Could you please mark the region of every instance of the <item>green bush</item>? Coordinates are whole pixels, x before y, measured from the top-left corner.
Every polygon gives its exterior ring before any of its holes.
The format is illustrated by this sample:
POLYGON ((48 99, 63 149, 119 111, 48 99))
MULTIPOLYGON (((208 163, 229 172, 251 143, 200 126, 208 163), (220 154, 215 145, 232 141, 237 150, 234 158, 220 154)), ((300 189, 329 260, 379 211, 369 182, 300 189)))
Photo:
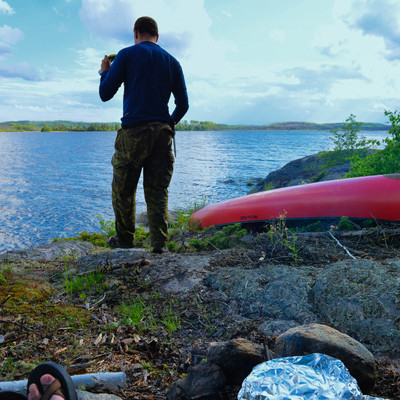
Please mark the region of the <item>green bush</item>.
MULTIPOLYGON (((389 131, 389 136, 382 141, 386 145, 384 149, 370 154, 363 159, 356 155, 351 158, 351 167, 350 171, 345 177, 354 177, 396 173, 400 171, 400 116, 397 110, 393 112, 385 111, 385 115, 388 116, 392 127, 389 131)), ((377 142, 375 143, 379 144, 381 143, 377 142)))
POLYGON ((365 136, 361 136, 359 135, 361 124, 355 120, 356 116, 351 114, 346 120, 343 128, 329 131, 334 135, 329 138, 333 141, 334 147, 332 151, 323 151, 320 156, 322 159, 326 159, 326 164, 321 168, 325 168, 343 164, 355 157, 362 159, 365 155, 366 150, 376 143, 374 140, 367 140, 365 136))

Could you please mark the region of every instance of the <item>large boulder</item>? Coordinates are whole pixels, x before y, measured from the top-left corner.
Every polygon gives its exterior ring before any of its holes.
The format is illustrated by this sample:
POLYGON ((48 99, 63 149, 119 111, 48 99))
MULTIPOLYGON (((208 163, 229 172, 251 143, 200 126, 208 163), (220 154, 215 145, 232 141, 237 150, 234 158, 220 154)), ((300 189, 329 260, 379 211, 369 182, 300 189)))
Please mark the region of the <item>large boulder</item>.
POLYGON ((322 353, 341 360, 348 369, 350 373, 357 381, 361 389, 364 393, 368 393, 374 386, 377 372, 374 357, 363 345, 351 337, 325 325, 313 324, 296 327, 291 329, 279 336, 276 341, 274 350, 279 357, 300 356, 315 353, 322 353))
POLYGON ((226 382, 224 373, 220 367, 214 364, 208 362, 204 362, 189 368, 187 375, 173 384, 167 396, 167 400, 196 400, 201 399, 216 400, 220 399, 220 392, 224 387, 226 382))
POLYGON ((366 260, 349 260, 326 266, 317 276, 313 290, 313 297, 315 308, 320 320, 362 342, 373 346, 374 351, 393 352, 397 353, 400 348, 400 306, 399 302, 400 286, 400 261, 396 260, 387 261, 383 263, 366 260))
POLYGON ((242 382, 256 365, 266 361, 267 358, 265 345, 263 346, 242 338, 238 338, 225 342, 215 342, 210 344, 207 355, 207 359, 212 363, 214 363, 221 367, 225 374, 227 380, 227 384, 232 385, 240 385, 242 382))
POLYGON ((350 161, 347 161, 338 165, 327 167, 327 160, 320 156, 322 154, 315 154, 291 161, 283 167, 268 174, 266 178, 262 180, 252 189, 251 193, 284 187, 293 186, 308 183, 313 183, 321 181, 327 181, 342 178, 350 171, 350 161))

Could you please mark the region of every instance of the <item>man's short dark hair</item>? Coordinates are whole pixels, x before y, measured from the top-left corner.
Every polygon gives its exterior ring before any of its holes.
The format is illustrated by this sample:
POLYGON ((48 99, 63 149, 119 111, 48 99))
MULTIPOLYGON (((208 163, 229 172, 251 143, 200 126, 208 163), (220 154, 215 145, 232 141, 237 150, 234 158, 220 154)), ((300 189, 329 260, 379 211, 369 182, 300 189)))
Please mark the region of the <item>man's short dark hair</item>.
POLYGON ((156 22, 153 18, 145 16, 137 19, 134 25, 134 30, 135 30, 141 34, 148 34, 154 37, 158 35, 158 26, 156 22))

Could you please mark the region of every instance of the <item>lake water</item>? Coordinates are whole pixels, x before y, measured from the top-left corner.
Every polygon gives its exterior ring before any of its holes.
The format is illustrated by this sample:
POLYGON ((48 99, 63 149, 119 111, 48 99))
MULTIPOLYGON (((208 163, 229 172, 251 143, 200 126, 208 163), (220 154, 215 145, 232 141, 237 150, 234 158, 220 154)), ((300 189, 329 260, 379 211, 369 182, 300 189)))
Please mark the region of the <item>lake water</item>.
MULTIPOLYGON (((50 242, 52 238, 74 236, 82 230, 93 232, 100 230, 97 215, 107 219, 113 219, 111 196, 112 167, 110 163, 116 132, 58 132, 54 133, 12 132, 0 132, 0 252, 15 249, 35 246, 50 242)), ((169 209, 187 208, 204 200, 210 203, 244 195, 251 189, 247 183, 258 178, 264 178, 272 171, 295 159, 331 148, 330 131, 228 131, 224 132, 176 132, 177 157, 170 189, 169 209)), ((146 210, 141 180, 137 198, 137 213, 146 210)), ((384 138, 388 132, 363 132, 368 138, 384 138)))

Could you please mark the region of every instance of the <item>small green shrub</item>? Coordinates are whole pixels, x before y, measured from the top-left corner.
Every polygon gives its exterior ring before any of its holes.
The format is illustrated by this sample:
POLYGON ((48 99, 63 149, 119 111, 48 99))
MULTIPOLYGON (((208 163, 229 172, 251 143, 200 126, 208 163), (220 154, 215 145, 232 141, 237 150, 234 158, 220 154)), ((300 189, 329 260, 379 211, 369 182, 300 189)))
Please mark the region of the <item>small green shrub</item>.
POLYGON ((299 258, 299 253, 300 249, 296 245, 298 239, 293 231, 287 227, 286 222, 286 215, 287 215, 286 211, 280 215, 278 219, 274 221, 267 226, 267 232, 272 243, 278 246, 280 246, 284 249, 288 250, 292 258, 295 265, 297 265, 299 258))
POLYGON ((366 151, 379 142, 373 140, 369 140, 364 136, 359 135, 361 124, 355 120, 356 116, 350 113, 350 116, 346 119, 344 127, 340 129, 330 130, 333 136, 329 138, 333 141, 334 147, 332 151, 325 151, 320 153, 320 158, 325 159, 327 164, 320 168, 326 168, 338 165, 341 165, 358 156, 361 160, 366 155, 366 151))
POLYGON ((322 232, 324 231, 324 227, 321 221, 319 220, 316 221, 307 225, 296 228, 293 228, 293 231, 300 232, 322 232))
POLYGON ((338 230, 343 231, 348 231, 355 230, 357 229, 347 216, 342 216, 339 221, 337 227, 338 230))
POLYGON ((225 249, 233 247, 239 244, 244 236, 249 232, 246 229, 242 227, 240 223, 229 225, 225 226, 220 230, 216 232, 216 234, 205 239, 196 238, 189 241, 189 246, 193 248, 198 251, 210 250, 217 249, 225 249))
POLYGON ((119 314, 120 312, 122 323, 135 326, 142 324, 144 319, 147 314, 147 310, 145 305, 142 299, 138 295, 135 300, 129 303, 130 304, 122 303, 119 314))
POLYGON ((334 151, 353 150, 366 147, 369 141, 363 136, 359 137, 359 135, 361 124, 355 120, 356 116, 350 113, 350 116, 346 119, 344 128, 329 131, 334 135, 330 138, 334 144, 334 151))
POLYGON ((141 332, 147 329, 153 329, 157 326, 157 322, 154 315, 154 311, 151 302, 147 301, 147 305, 144 298, 140 296, 136 296, 136 298, 132 300, 128 303, 123 302, 120 307, 117 311, 121 318, 122 323, 134 326, 139 332, 141 332))
POLYGON ((362 226, 365 228, 371 228, 375 226, 376 226, 376 222, 374 220, 370 219, 362 221, 362 226))
MULTIPOLYGON (((60 238, 54 238, 52 242, 67 241, 86 241, 91 243, 96 246, 101 247, 108 247, 106 242, 108 237, 115 235, 115 221, 105 220, 102 216, 96 216, 99 221, 100 229, 100 233, 89 233, 85 231, 79 232, 77 237, 60 238)), ((149 236, 149 232, 142 227, 136 227, 135 232, 135 246, 137 247, 146 246, 149 236)))
POLYGON ((100 228, 101 233, 107 236, 107 237, 115 235, 116 232, 115 227, 115 222, 110 220, 106 220, 101 216, 100 215, 96 215, 96 219, 97 218, 99 222, 100 228))
POLYGON ((4 275, 3 276, 3 271, 4 270, 0 269, 0 285, 2 284, 6 284, 7 282, 7 281, 4 275))
POLYGON ((274 189, 273 184, 271 183, 264 183, 264 191, 269 191, 274 189))
POLYGON ((67 272, 65 274, 65 289, 67 294, 73 294, 81 292, 86 293, 90 293, 94 290, 98 293, 102 293, 107 286, 104 281, 105 277, 104 273, 99 271, 95 271, 81 276, 75 276, 69 279, 67 272))
POLYGON ((173 304, 171 301, 165 312, 163 313, 162 314, 161 319, 161 323, 166 326, 166 327, 170 334, 177 330, 181 327, 181 321, 180 316, 176 313, 174 312, 173 308, 173 304))
POLYGON ((327 170, 323 170, 316 175, 311 178, 311 182, 319 182, 322 178, 326 176, 327 172, 327 170))

